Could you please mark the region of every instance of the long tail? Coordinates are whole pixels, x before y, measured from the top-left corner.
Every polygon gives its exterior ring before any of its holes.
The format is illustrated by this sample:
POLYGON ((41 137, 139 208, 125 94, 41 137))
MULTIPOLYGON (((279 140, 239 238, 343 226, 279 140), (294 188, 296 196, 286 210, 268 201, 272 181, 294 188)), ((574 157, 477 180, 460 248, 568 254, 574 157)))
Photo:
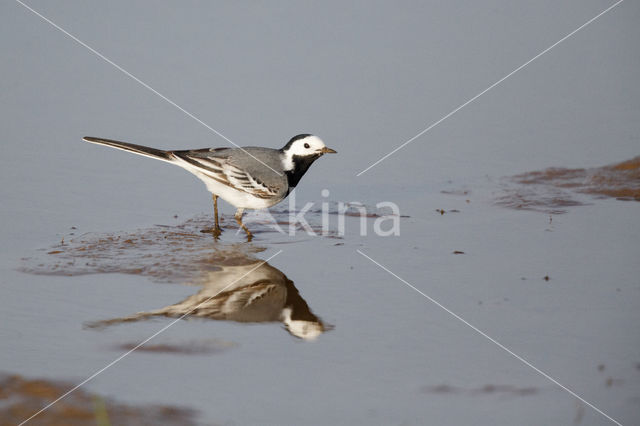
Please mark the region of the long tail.
POLYGON ((174 157, 170 151, 164 151, 149 147, 118 141, 100 138, 85 136, 82 140, 92 143, 103 145, 130 152, 140 155, 168 162, 174 162, 174 157))
POLYGON ((87 322, 84 323, 84 328, 102 329, 107 327, 113 325, 129 322, 133 322, 150 319, 155 316, 162 315, 162 312, 156 311, 149 312, 141 312, 130 316, 105 320, 102 320, 87 322))

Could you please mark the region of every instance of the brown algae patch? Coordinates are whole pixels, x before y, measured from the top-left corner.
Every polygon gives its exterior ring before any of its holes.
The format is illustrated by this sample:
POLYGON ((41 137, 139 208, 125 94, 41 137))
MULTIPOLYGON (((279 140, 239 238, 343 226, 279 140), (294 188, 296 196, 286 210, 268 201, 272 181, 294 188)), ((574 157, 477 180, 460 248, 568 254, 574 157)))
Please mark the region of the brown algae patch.
POLYGON ((105 273, 121 273, 148 276, 154 281, 167 282, 183 282, 191 279, 205 271, 215 269, 225 265, 235 265, 253 261, 246 260, 248 255, 264 251, 263 247, 245 244, 232 244, 216 242, 211 235, 199 231, 210 225, 210 218, 200 217, 175 226, 159 226, 127 232, 100 234, 87 233, 77 236, 67 236, 63 242, 47 249, 40 250, 37 255, 22 259, 21 271, 34 274, 68 276, 105 273))
MULTIPOLYGON (((145 424, 196 425, 196 411, 172 406, 135 406, 118 403, 81 389, 77 389, 28 422, 34 425, 83 425, 87 424, 110 425, 136 425, 145 424)), ((67 382, 24 378, 18 375, 0 375, 0 426, 19 424, 73 388, 74 384, 67 382)))
POLYGON ((599 198, 614 198, 627 201, 640 201, 640 155, 630 160, 615 164, 596 168, 581 168, 577 169, 559 168, 550 168, 540 171, 529 172, 511 177, 506 183, 505 193, 496 199, 496 204, 514 209, 531 210, 554 214, 566 213, 568 207, 590 204, 590 200, 579 194, 585 194, 599 198))

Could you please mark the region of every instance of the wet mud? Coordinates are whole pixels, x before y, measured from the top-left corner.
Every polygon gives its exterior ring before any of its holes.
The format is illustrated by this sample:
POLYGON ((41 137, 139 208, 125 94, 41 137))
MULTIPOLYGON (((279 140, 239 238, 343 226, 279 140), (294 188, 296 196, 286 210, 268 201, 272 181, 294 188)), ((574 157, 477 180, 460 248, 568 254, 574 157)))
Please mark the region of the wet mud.
POLYGON ((39 250, 37 254, 23 258, 19 269, 23 272, 41 275, 55 275, 70 276, 107 273, 120 273, 147 276, 154 281, 165 282, 183 282, 193 279, 204 271, 226 266, 250 263, 247 256, 264 251, 264 247, 240 243, 224 243, 216 240, 209 234, 200 231, 210 225, 210 217, 200 216, 174 226, 159 225, 149 228, 130 231, 101 234, 87 233, 76 236, 71 234, 65 237, 62 242, 51 247, 39 250))

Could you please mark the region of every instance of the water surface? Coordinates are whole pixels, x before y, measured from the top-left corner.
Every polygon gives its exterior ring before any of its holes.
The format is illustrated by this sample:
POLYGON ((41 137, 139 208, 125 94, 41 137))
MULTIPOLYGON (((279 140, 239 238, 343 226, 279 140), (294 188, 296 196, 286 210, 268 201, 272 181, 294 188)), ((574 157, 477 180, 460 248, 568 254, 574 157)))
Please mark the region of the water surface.
MULTIPOLYGON (((320 230, 322 202, 396 203, 401 209, 400 236, 379 237, 373 232, 377 211, 362 224, 358 216, 346 217, 344 236, 337 233, 338 217, 330 214, 330 235, 281 234, 255 215, 256 238, 249 244, 235 231, 231 207, 222 202, 225 231, 219 241, 199 231, 211 225, 211 198, 199 181, 175 166, 83 143, 81 137, 90 134, 168 149, 227 146, 227 142, 15 3, 3 2, 0 9, 2 155, 0 159, 0 371, 19 382, 78 383, 181 316, 198 296, 217 292, 223 273, 267 260, 269 273, 225 300, 213 297, 212 311, 181 320, 82 387, 79 404, 95 415, 94 394, 118 407, 173 407, 190 412, 188 420, 202 424, 532 424, 605 425, 611 422, 355 251, 359 250, 622 423, 637 424, 640 417, 640 324, 639 203, 616 198, 637 198, 637 180, 618 180, 638 169, 618 170, 607 165, 637 164, 640 107, 638 2, 625 2, 358 178, 354 175, 606 8, 600 1, 514 3, 502 0, 406 5, 382 3, 263 4, 200 4, 196 7, 122 2, 34 2, 30 5, 240 145, 281 147, 293 134, 316 133, 340 154, 316 162, 295 191, 298 208, 312 201, 311 226, 320 230), (301 339, 290 326, 297 317, 303 320, 316 339, 301 339), (224 312, 232 299, 260 310, 224 312), (258 294, 269 294, 264 305, 245 304, 258 294), (116 322, 105 327, 88 327, 98 321, 116 322), (263 285, 274 293, 251 292, 263 285)), ((287 223, 286 202, 273 212, 278 222, 287 223)), ((52 395, 28 402, 30 409, 52 395)))

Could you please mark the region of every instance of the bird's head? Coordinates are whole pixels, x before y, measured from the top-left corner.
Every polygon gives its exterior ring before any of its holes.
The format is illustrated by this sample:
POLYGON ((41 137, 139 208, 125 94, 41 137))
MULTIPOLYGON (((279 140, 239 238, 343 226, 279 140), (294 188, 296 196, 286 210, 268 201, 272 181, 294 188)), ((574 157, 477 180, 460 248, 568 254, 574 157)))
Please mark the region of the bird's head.
POLYGON ((292 138, 281 150, 283 157, 283 167, 285 171, 302 175, 314 161, 323 155, 329 153, 336 153, 336 151, 327 147, 319 137, 309 134, 301 134, 292 138))
POLYGON ((307 168, 316 160, 325 154, 334 154, 337 152, 326 146, 319 137, 305 133, 300 135, 295 136, 280 150, 284 155, 283 164, 285 171, 295 170, 298 165, 306 164, 307 168))

